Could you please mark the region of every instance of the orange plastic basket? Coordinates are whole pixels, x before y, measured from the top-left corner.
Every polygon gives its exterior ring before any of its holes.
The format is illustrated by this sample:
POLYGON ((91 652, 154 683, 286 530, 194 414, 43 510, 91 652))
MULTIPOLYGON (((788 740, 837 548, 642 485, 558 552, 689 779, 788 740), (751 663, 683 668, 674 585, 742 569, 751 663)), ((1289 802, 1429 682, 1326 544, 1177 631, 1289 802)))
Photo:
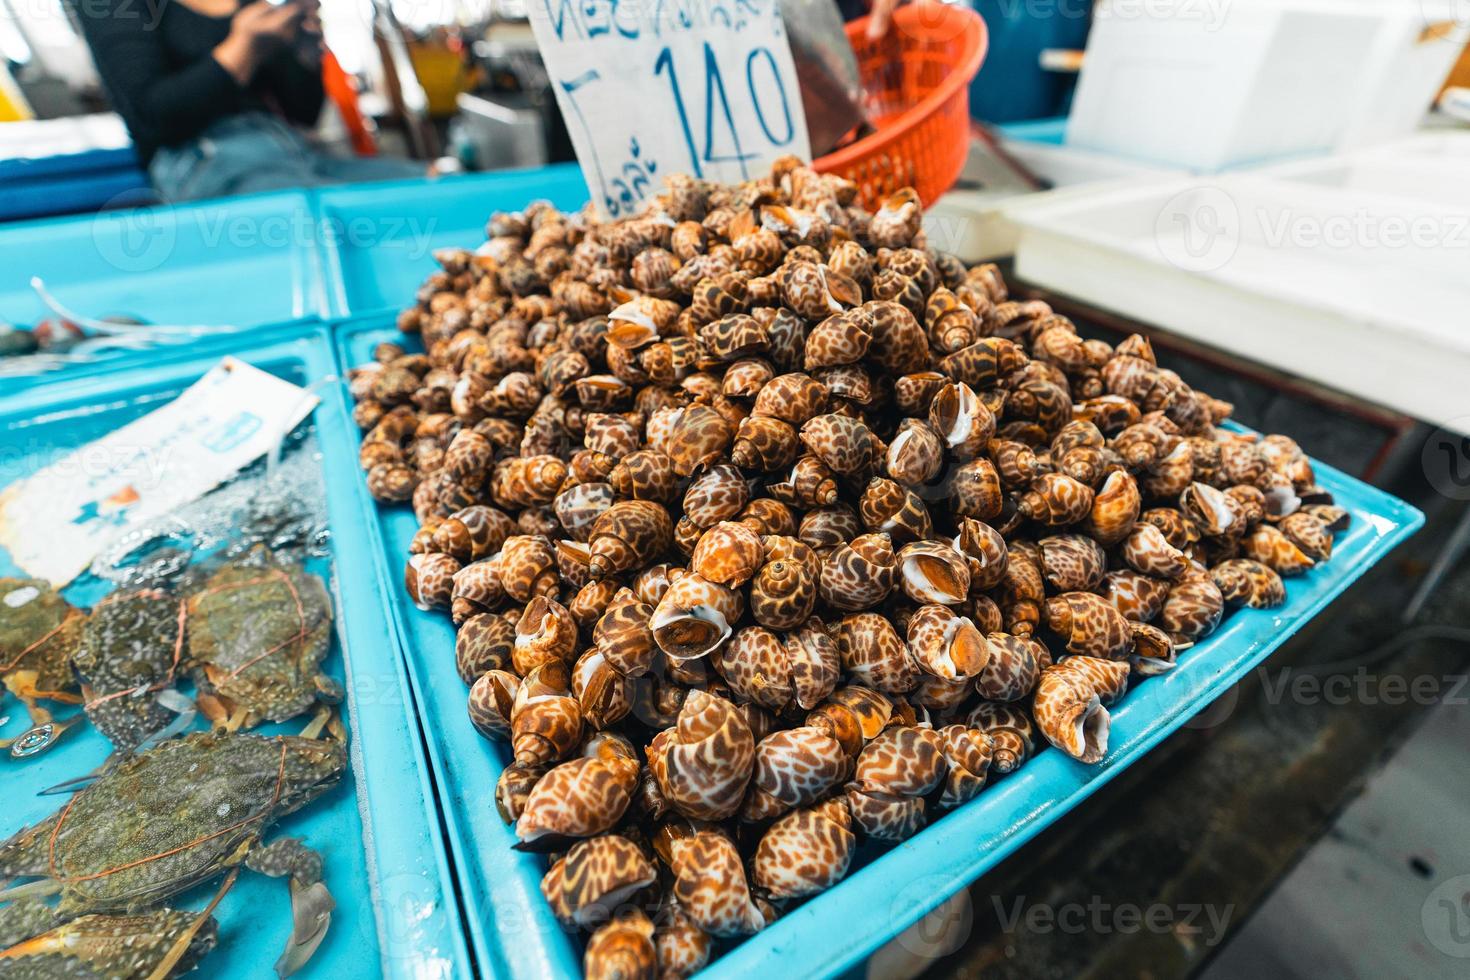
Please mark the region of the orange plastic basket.
POLYGON ((814 161, 817 171, 839 174, 858 184, 863 205, 875 210, 890 193, 911 185, 927 207, 952 186, 964 166, 971 138, 967 88, 983 62, 989 38, 982 17, 966 8, 924 0, 897 8, 888 34, 874 41, 866 38, 867 17, 847 24, 847 35, 855 53, 864 89, 864 105, 875 132, 814 161))

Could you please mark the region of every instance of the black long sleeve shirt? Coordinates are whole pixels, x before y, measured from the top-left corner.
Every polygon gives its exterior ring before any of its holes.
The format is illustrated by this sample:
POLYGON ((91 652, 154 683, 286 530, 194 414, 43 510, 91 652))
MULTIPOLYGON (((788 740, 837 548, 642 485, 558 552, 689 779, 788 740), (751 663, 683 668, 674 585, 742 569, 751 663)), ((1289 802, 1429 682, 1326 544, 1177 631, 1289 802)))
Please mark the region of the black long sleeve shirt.
POLYGON ((146 166, 158 148, 187 142, 220 118, 249 111, 274 111, 305 126, 315 124, 325 96, 318 70, 306 68, 288 48, 276 51, 263 62, 248 86, 242 87, 212 56, 213 49, 229 36, 230 18, 204 15, 175 0, 71 0, 113 106, 127 124, 140 160, 146 166))

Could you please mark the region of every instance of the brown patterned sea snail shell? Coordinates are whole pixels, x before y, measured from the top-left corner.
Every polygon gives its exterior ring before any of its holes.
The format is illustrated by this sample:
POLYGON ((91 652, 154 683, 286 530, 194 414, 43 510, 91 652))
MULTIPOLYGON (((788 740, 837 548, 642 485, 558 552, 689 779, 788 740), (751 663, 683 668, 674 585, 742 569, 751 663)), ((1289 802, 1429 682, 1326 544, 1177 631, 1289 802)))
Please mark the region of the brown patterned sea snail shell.
POLYGON ((742 821, 756 822, 772 819, 798 807, 806 806, 820 799, 845 778, 849 769, 849 760, 840 743, 829 735, 815 728, 803 726, 774 732, 757 743, 754 771, 741 812, 742 821))
POLYGON ((583 729, 580 707, 570 690, 571 681, 569 665, 561 661, 551 661, 535 669, 523 679, 517 689, 510 716, 512 748, 517 762, 522 765, 545 765, 566 757, 580 741, 583 729))
POLYGON ((604 655, 610 665, 627 677, 638 677, 647 672, 652 665, 656 651, 655 641, 649 624, 654 608, 642 600, 630 589, 621 588, 593 628, 592 637, 595 648, 604 655))
POLYGON ((867 838, 890 841, 905 840, 923 828, 927 821, 924 797, 942 784, 948 768, 941 736, 931 729, 908 726, 895 726, 887 729, 865 746, 858 759, 853 781, 847 787, 847 801, 855 824, 867 838))
POLYGON ((994 464, 988 458, 976 457, 951 470, 949 478, 952 510, 957 516, 989 522, 1000 516, 1006 506, 1005 497, 999 475, 994 464))
POLYGON ((783 643, 787 656, 787 666, 796 706, 810 711, 833 694, 841 675, 842 665, 840 653, 836 642, 818 618, 812 617, 802 625, 784 636, 783 643))
POLYGON ((519 602, 527 602, 535 595, 554 595, 560 580, 554 548, 548 540, 538 535, 515 535, 506 539, 497 559, 498 574, 507 596, 519 602))
POLYGON ((721 521, 736 519, 750 500, 750 487, 740 470, 730 464, 717 464, 696 478, 688 487, 682 501, 684 516, 697 527, 709 527, 721 521))
POLYGON ((1286 598, 1285 586, 1279 574, 1261 562, 1250 559, 1232 559, 1220 563, 1211 570, 1211 575, 1226 602, 1232 605, 1241 605, 1257 609, 1274 608, 1284 603, 1286 598))
POLYGON ((984 522, 971 518, 962 518, 959 523, 959 532, 952 542, 952 547, 965 558, 970 570, 970 584, 972 590, 987 590, 999 584, 1005 575, 1008 562, 1008 549, 1003 535, 984 522))
POLYGON ((622 836, 606 834, 575 843, 565 856, 553 863, 541 882, 541 890, 556 917, 569 927, 589 927, 607 920, 611 913, 657 879, 657 870, 636 844, 622 836))
POLYGON ((774 472, 790 465, 802 450, 796 430, 788 423, 774 417, 753 415, 740 422, 730 454, 731 462, 743 469, 761 472, 774 472))
POLYGON ((1076 591, 1093 591, 1100 583, 1106 570, 1106 556, 1101 546, 1092 537, 1076 534, 1063 534, 1043 538, 1038 541, 1041 554, 1043 572, 1049 586, 1059 592, 1076 591))
POLYGON ((1107 660, 1084 656, 1072 656, 1043 670, 1036 692, 1033 708, 1038 728, 1050 743, 1075 759, 1090 764, 1098 762, 1106 755, 1111 718, 1108 709, 1126 690, 1130 667, 1125 661, 1107 660))
POLYGON ((865 609, 877 605, 892 591, 896 574, 896 558, 888 535, 881 533, 859 535, 848 543, 837 548, 823 563, 819 583, 819 593, 823 601, 834 609, 845 610, 865 609))
POLYGON ((423 553, 411 555, 405 569, 405 588, 411 600, 421 609, 426 610, 436 607, 449 607, 453 595, 454 577, 461 569, 460 563, 449 555, 437 553, 423 553))
POLYGON ((885 473, 894 480, 909 487, 923 486, 933 480, 939 473, 944 461, 944 444, 928 423, 916 418, 905 418, 900 424, 896 435, 889 444, 885 460, 885 473))
POLYGON ((589 938, 584 955, 584 980, 628 980, 632 978, 652 978, 657 974, 658 964, 654 924, 641 909, 620 909, 614 917, 598 926, 589 938))
POLYGON ((450 604, 452 618, 456 625, 462 624, 472 616, 493 610, 501 604, 506 597, 505 588, 500 576, 501 554, 468 564, 454 574, 450 604))
POLYGON ((865 526, 869 531, 887 533, 895 542, 920 541, 932 537, 933 530, 930 515, 921 498, 913 490, 882 477, 874 477, 868 484, 859 500, 859 512, 865 526))
POLYGON ((631 801, 638 784, 640 766, 630 747, 626 753, 613 751, 571 760, 551 768, 531 790, 515 827, 520 849, 560 849, 569 838, 588 838, 606 832, 618 823, 631 801))
POLYGON ((838 502, 839 489, 832 472, 819 458, 813 455, 805 455, 795 461, 784 480, 768 484, 767 491, 775 498, 786 503, 804 508, 819 508, 838 502))
POLYGON ((1138 523, 1124 540, 1121 551, 1124 561, 1136 571, 1153 577, 1173 580, 1178 578, 1188 570, 1189 560, 1181 550, 1170 543, 1158 527, 1150 523, 1138 523))
POLYGON ((885 728, 895 714, 895 705, 888 697, 869 687, 854 684, 835 689, 832 694, 808 713, 805 724, 823 731, 839 741, 849 758, 855 758, 865 744, 885 728))
POLYGON ((1122 540, 1133 529, 1142 507, 1142 498, 1136 481, 1131 474, 1120 470, 1109 474, 1094 497, 1089 514, 1082 529, 1100 544, 1108 547, 1122 540))
POLYGON ((938 731, 947 765, 944 788, 939 800, 939 807, 949 810, 976 797, 986 784, 995 753, 995 739, 982 730, 957 724, 946 726, 938 731))
POLYGON ((752 863, 753 879, 756 885, 776 900, 801 898, 822 892, 842 880, 850 867, 857 841, 851 829, 852 819, 844 798, 839 796, 811 807, 797 809, 781 817, 765 832, 757 846, 752 863))
POLYGON ((958 460, 972 459, 984 452, 996 430, 996 418, 969 385, 960 382, 946 385, 937 392, 930 404, 928 414, 929 425, 943 440, 951 455, 958 460))
POLYGON ((690 660, 705 656, 725 642, 743 611, 743 601, 741 593, 729 587, 712 582, 694 573, 688 573, 674 580, 655 608, 649 623, 656 643, 667 656, 676 660, 690 660))
POLYGON ((975 678, 975 691, 984 699, 1002 702, 1018 701, 1029 696, 1035 689, 1043 665, 1041 656, 1046 654, 1045 647, 1037 640, 997 631, 987 633, 986 640, 990 656, 984 667, 975 678))
POLYGON ((747 626, 736 631, 726 646, 714 655, 716 669, 728 685, 733 696, 741 702, 753 702, 774 711, 784 710, 791 702, 793 694, 785 647, 775 635, 763 627, 747 626))
POLYGON ((908 647, 916 663, 928 674, 946 680, 975 677, 987 666, 991 655, 988 643, 969 618, 958 615, 945 605, 924 605, 914 612, 907 624, 908 647))
POLYGON ((824 411, 827 404, 827 388, 808 375, 800 373, 779 375, 766 384, 757 395, 752 406, 752 415, 776 418, 798 427, 824 411))
POLYGON ((520 682, 516 675, 507 671, 491 669, 481 675, 471 687, 468 705, 470 719, 476 730, 486 737, 495 740, 510 740, 512 730, 511 717, 520 682))
POLYGON ((773 559, 762 566, 751 584, 749 604, 752 615, 759 624, 773 629, 782 630, 793 629, 806 621, 814 609, 817 597, 817 581, 810 568, 802 561, 787 557, 773 559))
POLYGON ((1128 620, 1146 622, 1153 620, 1162 609, 1169 592, 1170 582, 1129 569, 1116 569, 1105 574, 1098 591, 1106 599, 1128 620))
POLYGON ((913 689, 919 679, 918 669, 908 648, 885 616, 874 613, 858 613, 846 616, 836 626, 835 637, 843 669, 854 681, 886 694, 901 694, 913 689))
POLYGON ((1051 526, 1060 526, 1079 522, 1089 517, 1094 501, 1094 492, 1090 487, 1073 478, 1060 473, 1045 473, 1036 479, 1018 501, 1018 509, 1022 515, 1039 523, 1051 526))
POLYGON ((698 928, 674 900, 666 899, 655 920, 654 942, 659 975, 666 980, 678 980, 694 975, 708 963, 714 942, 708 934, 698 928))
POLYGON ((964 720, 966 725, 980 730, 991 736, 994 743, 994 752, 991 770, 999 776, 1016 770, 1034 753, 1036 746, 1035 726, 1027 709, 1020 704, 991 701, 981 701, 974 706, 964 720))
POLYGON ((1138 622, 1130 622, 1133 643, 1128 658, 1133 675, 1140 677, 1156 676, 1172 669, 1176 663, 1176 647, 1171 637, 1158 627, 1138 622))
POLYGON ((516 626, 513 656, 516 671, 523 676, 550 660, 570 661, 575 651, 578 631, 576 623, 568 610, 553 599, 538 595, 527 604, 516 626))
POLYGON ((867 469, 872 463, 874 440, 871 430, 860 420, 849 416, 834 414, 814 416, 801 427, 800 436, 803 443, 830 468, 837 473, 847 475, 867 469))
POLYGON ((517 628, 510 618, 498 614, 481 613, 470 617, 459 627, 456 637, 456 669, 462 681, 472 685, 486 670, 510 668, 517 628))
POLYGON ((1045 606, 1046 626, 1061 637, 1070 653, 1105 659, 1115 659, 1126 654, 1132 639, 1127 620, 1106 600, 1096 594, 1085 592, 1067 592, 1047 600, 1045 606))
POLYGON ((514 525, 509 516, 497 509, 484 505, 473 505, 453 513, 435 528, 433 536, 434 549, 451 555, 464 564, 496 553, 514 530, 514 525))
POLYGON ((709 581, 732 587, 742 586, 753 577, 761 566, 764 555, 761 537, 744 525, 730 522, 722 522, 704 532, 694 550, 690 565, 691 570, 709 581))
POLYGON ((1194 565, 1173 584, 1156 624, 1178 643, 1193 642, 1213 631, 1219 623, 1224 611, 1224 597, 1207 571, 1194 565))
POLYGON ((701 830, 687 837, 674 838, 670 844, 674 897, 694 924, 709 935, 722 938, 749 935, 764 927, 765 919, 752 899, 740 853, 732 841, 721 833, 713 830, 701 830))
POLYGON ((934 603, 951 606, 960 605, 966 601, 971 587, 970 566, 964 556, 949 544, 936 540, 921 540, 904 546, 897 554, 898 580, 905 594, 916 603, 934 603))
POLYGON ((680 709, 676 725, 659 733, 648 746, 648 764, 665 799, 681 814, 695 820, 722 820, 737 812, 754 766, 754 741, 749 727, 740 712, 730 702, 700 689, 692 689, 680 709))
POLYGON ((651 561, 667 550, 672 542, 673 530, 668 511, 661 504, 646 500, 627 500, 616 503, 593 522, 588 542, 591 548, 590 571, 595 579, 633 570, 651 561))

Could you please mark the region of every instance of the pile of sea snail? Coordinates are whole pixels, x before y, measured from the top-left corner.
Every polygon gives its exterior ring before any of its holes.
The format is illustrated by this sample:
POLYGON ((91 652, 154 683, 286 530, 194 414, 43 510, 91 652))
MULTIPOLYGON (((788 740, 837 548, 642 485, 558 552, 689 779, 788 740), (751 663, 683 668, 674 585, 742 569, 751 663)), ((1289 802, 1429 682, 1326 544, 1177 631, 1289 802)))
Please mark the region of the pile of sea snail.
POLYGON ((853 184, 785 159, 767 176, 731 187, 676 176, 644 214, 611 223, 541 204, 491 218, 482 248, 446 251, 399 326, 422 337, 426 355, 386 343, 352 376, 367 484, 381 502, 411 502, 421 525, 408 556, 405 587, 420 606, 448 608, 458 629, 456 660, 476 729, 510 748, 496 803, 525 848, 553 855, 541 888, 559 920, 588 930, 588 976, 685 976, 707 962, 716 940, 749 935, 844 877, 859 839, 900 842, 1025 762, 1045 740, 1085 764, 1104 758, 1111 706, 1135 680, 1171 669, 1177 652, 1212 631, 1228 606, 1272 607, 1286 598, 1282 580, 1326 559, 1348 517, 1316 484, 1307 456, 1286 436, 1246 437, 1216 427, 1231 409, 1158 366, 1147 339, 1087 340, 1044 303, 1011 301, 994 265, 971 268, 925 244, 916 196, 903 191, 870 215, 855 206, 853 184))

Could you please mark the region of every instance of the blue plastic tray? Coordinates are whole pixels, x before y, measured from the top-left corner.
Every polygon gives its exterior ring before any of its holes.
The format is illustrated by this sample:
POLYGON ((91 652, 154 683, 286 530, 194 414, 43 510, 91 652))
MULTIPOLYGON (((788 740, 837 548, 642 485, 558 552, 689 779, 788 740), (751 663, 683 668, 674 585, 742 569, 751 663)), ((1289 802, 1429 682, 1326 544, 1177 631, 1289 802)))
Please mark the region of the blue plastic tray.
MULTIPOLYGON (((997 781, 971 803, 941 819, 910 840, 871 859, 834 888, 803 905, 712 964, 701 976, 734 978, 761 975, 816 977, 840 974, 1032 838, 1152 748, 1254 667, 1422 523, 1422 514, 1403 502, 1314 460, 1317 478, 1352 515, 1352 526, 1337 537, 1331 562, 1287 582, 1288 604, 1275 611, 1236 610, 1210 638, 1181 654, 1175 670, 1140 683, 1113 713, 1109 753, 1103 763, 1089 768, 1056 751, 1044 751, 1017 772, 997 781)), ((382 509, 373 525, 380 562, 393 594, 391 606, 420 702, 466 910, 482 971, 500 976, 539 977, 580 969, 578 949, 555 921, 538 890, 543 861, 510 850, 515 839, 489 802, 507 754, 475 732, 466 715, 466 692, 453 667, 454 630, 447 616, 416 610, 398 583, 416 522, 408 507, 382 509)), ((403 336, 380 319, 340 324, 335 329, 343 367, 367 362, 375 343, 403 336)))
POLYGON ((485 240, 484 226, 494 210, 518 210, 531 200, 546 199, 566 211, 579 208, 589 199, 585 183, 575 163, 528 170, 478 174, 432 180, 415 180, 321 189, 317 194, 328 286, 334 315, 342 317, 395 311, 408 303, 425 276, 435 267, 431 250, 448 246, 475 248, 485 240))
MULTIPOLYGON (((337 629, 325 669, 346 683, 349 698, 343 712, 351 733, 349 776, 332 792, 277 824, 272 833, 304 836, 325 858, 327 883, 337 902, 331 930, 302 977, 368 976, 439 978, 468 976, 470 962, 402 658, 379 622, 387 598, 373 564, 374 550, 361 525, 361 491, 350 418, 331 387, 313 414, 331 530, 332 561, 308 570, 330 578, 337 629)), ((71 378, 10 401, 0 412, 0 455, 5 485, 138 417, 179 393, 218 361, 203 357, 171 365, 121 371, 102 383, 71 378)), ((289 898, 282 881, 244 872, 216 912, 221 927, 220 946, 204 962, 204 976, 268 976, 290 928, 289 898)), ((23 763, 0 758, 7 790, 0 839, 54 811, 65 798, 35 796, 31 791, 86 773, 107 758, 108 742, 87 725, 44 754, 23 763)), ((336 365, 328 336, 319 330, 306 337, 237 350, 242 360, 304 385, 332 374, 336 365)), ((64 593, 76 603, 91 606, 107 591, 106 584, 84 575, 64 593)), ((8 695, 0 708, 0 732, 12 736, 27 727, 24 709, 8 695)), ((179 904, 198 909, 213 891, 214 883, 182 897, 179 904)), ((0 551, 0 575, 19 574, 6 552, 0 551)), ((263 731, 299 731, 302 718, 263 731)))

